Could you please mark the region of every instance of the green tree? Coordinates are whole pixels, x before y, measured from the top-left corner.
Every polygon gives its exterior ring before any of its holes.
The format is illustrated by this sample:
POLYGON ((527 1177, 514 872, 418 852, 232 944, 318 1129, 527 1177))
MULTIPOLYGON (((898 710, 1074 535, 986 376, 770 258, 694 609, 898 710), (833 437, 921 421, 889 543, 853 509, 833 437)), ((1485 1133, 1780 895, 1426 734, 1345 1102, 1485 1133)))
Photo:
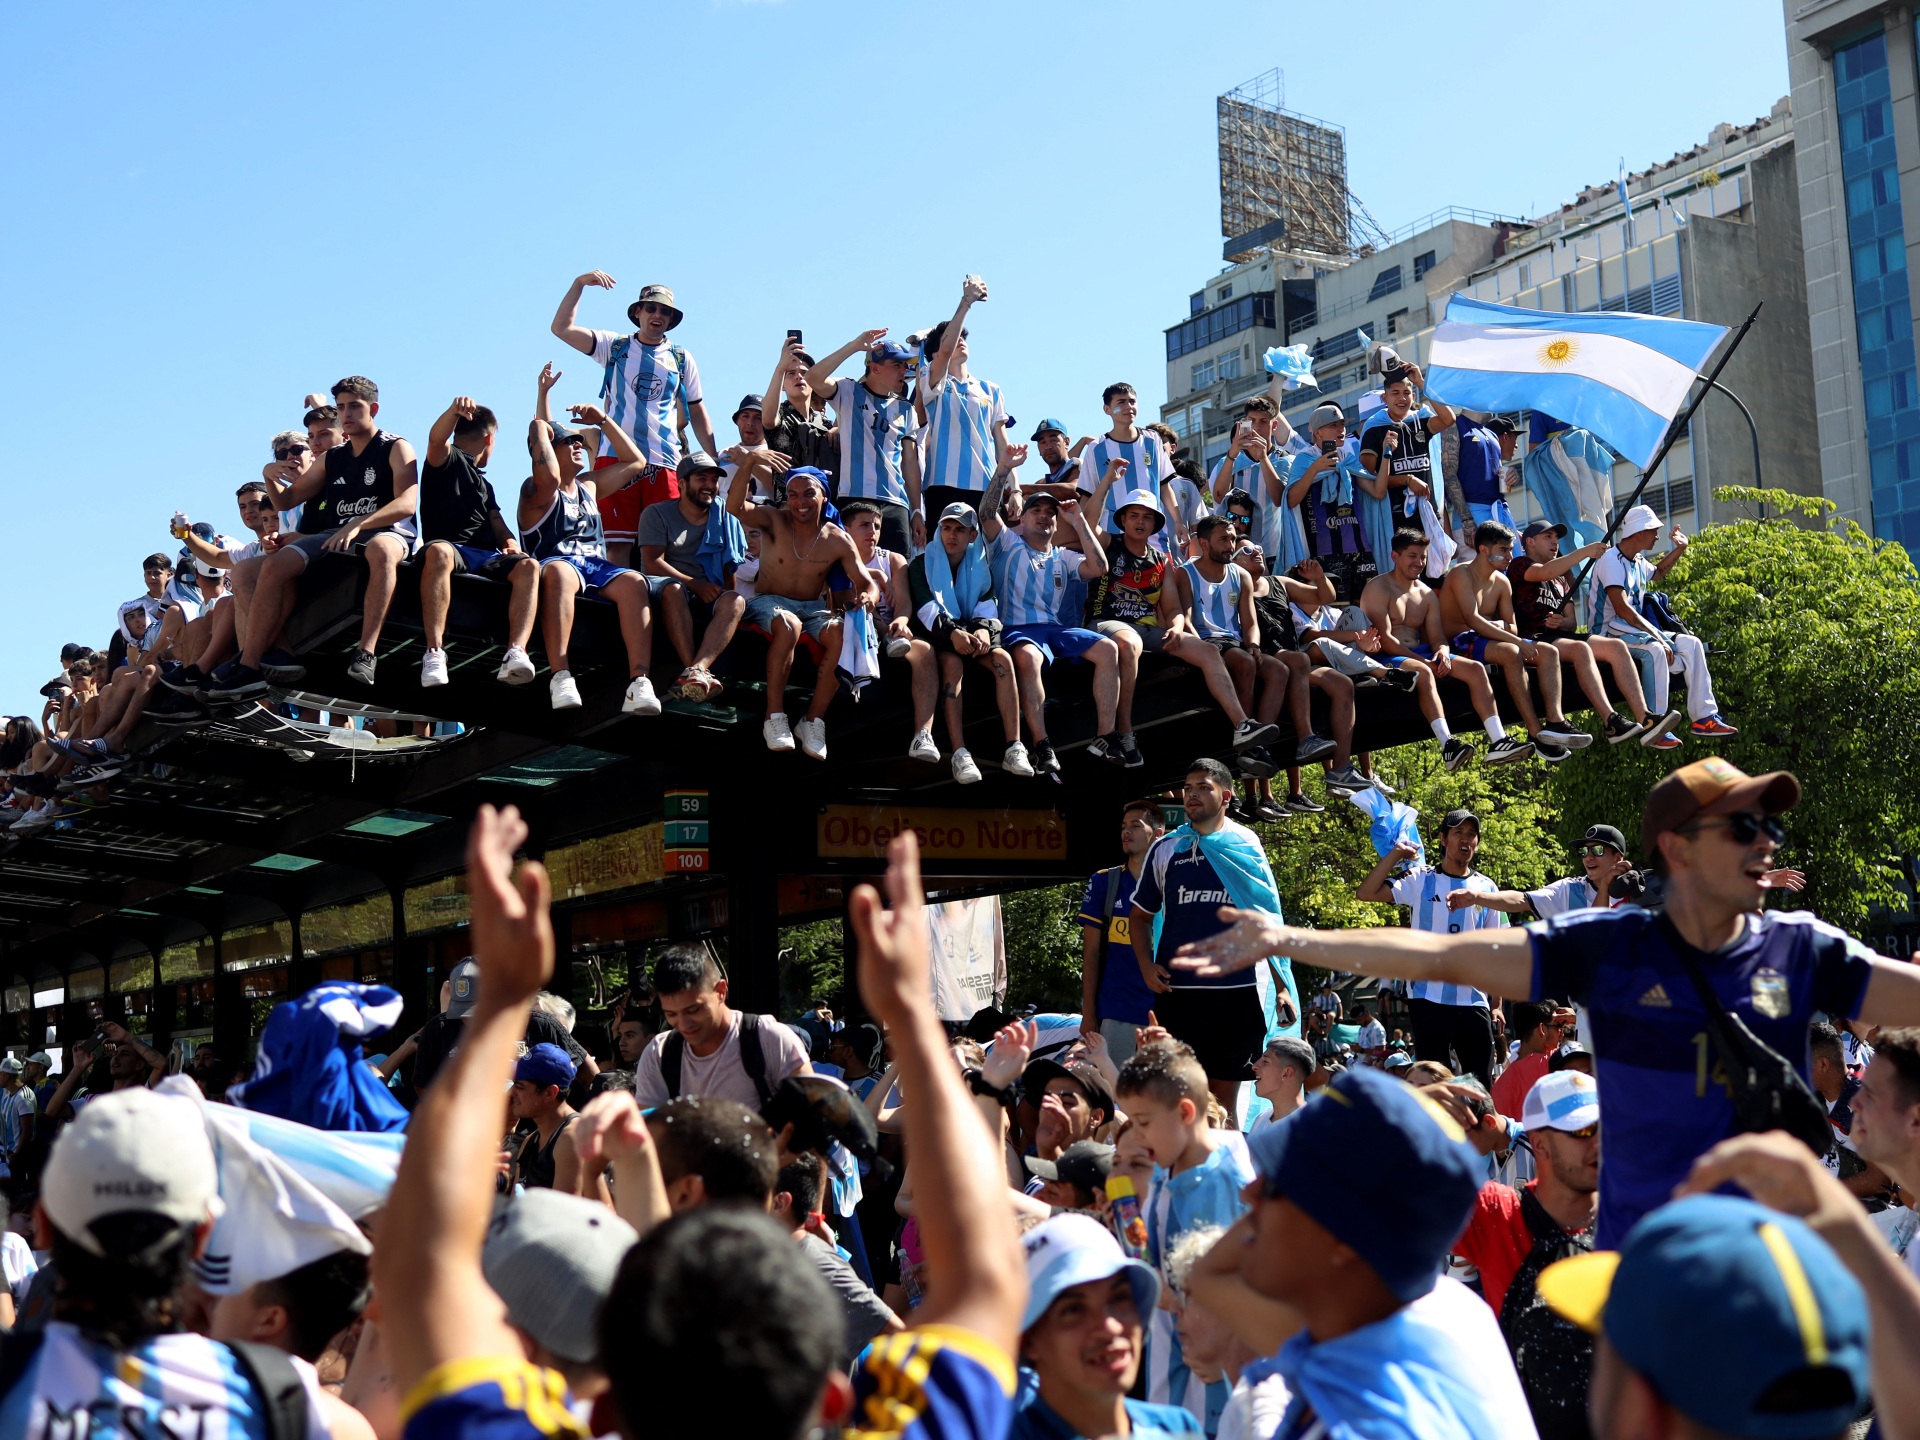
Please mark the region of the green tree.
POLYGON ((1553 772, 1560 839, 1570 843, 1586 825, 1602 821, 1618 825, 1637 852, 1642 798, 1664 774, 1713 750, 1751 774, 1786 768, 1802 778, 1806 798, 1788 819, 1788 839, 1778 862, 1807 872, 1806 892, 1774 896, 1788 908, 1806 907, 1845 929, 1862 930, 1873 906, 1903 906, 1920 834, 1920 579, 1904 549, 1831 516, 1832 502, 1778 491, 1725 486, 1714 493, 1723 504, 1743 506, 1756 517, 1708 527, 1695 538, 1666 581, 1677 613, 1708 644, 1716 698, 1740 734, 1715 744, 1657 753, 1635 744, 1595 748, 1553 772))

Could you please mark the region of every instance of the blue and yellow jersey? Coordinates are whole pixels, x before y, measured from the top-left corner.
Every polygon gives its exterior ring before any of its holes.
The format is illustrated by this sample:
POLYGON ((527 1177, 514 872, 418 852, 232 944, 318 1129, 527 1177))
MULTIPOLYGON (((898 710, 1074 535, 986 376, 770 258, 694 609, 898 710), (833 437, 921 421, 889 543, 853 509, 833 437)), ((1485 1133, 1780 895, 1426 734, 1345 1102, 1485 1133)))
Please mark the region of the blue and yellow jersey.
POLYGON ((401 1410, 405 1440, 587 1440, 587 1432, 570 1411, 567 1386, 561 1375, 516 1356, 465 1358, 439 1366, 422 1379, 404 1399, 401 1410))
POLYGON ((905 1440, 1002 1440, 1011 1422, 1016 1369, 1008 1356, 971 1331, 936 1324, 880 1337, 865 1350, 854 1370, 854 1405, 844 1433, 851 1440, 881 1440, 887 1436, 905 1440))

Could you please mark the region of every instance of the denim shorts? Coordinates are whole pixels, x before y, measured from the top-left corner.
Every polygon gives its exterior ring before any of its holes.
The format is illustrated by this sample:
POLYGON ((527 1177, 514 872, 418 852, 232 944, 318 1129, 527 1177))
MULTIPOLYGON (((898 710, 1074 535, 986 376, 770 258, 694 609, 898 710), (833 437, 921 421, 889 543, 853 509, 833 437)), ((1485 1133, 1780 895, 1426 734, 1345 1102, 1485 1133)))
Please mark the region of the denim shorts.
POLYGON ((784 611, 800 618, 804 633, 817 641, 834 617, 829 601, 823 599, 801 600, 760 592, 748 600, 744 616, 745 623, 772 634, 774 613, 784 611))

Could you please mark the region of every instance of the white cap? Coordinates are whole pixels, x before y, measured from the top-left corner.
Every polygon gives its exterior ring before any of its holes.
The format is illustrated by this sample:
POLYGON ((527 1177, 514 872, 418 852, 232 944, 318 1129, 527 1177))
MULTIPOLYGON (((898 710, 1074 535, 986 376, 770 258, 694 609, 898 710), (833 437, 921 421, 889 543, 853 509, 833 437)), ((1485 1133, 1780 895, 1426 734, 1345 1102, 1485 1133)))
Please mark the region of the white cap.
POLYGON ((1165 516, 1158 498, 1149 489, 1141 488, 1121 493, 1113 499, 1113 515, 1117 518, 1120 511, 1130 506, 1139 506, 1151 512, 1158 522, 1154 527, 1154 534, 1165 526, 1165 516))
POLYGON ((53 1224, 69 1239, 94 1255, 106 1255, 90 1227, 102 1217, 124 1213, 161 1214, 183 1227, 205 1222, 216 1214, 217 1172, 212 1148, 199 1112, 189 1101, 136 1088, 108 1093, 90 1100, 55 1143, 42 1180, 42 1201, 53 1224))
POLYGON ((1577 1131, 1599 1123, 1600 1115, 1597 1086, 1593 1078, 1579 1071, 1563 1070, 1543 1076, 1528 1092, 1522 1107, 1522 1124, 1527 1131, 1550 1129, 1569 1132, 1577 1131))
POLYGON ((1647 531, 1659 531, 1661 524, 1659 517, 1651 507, 1641 504, 1630 508, 1620 525, 1617 535, 1622 540, 1647 531))

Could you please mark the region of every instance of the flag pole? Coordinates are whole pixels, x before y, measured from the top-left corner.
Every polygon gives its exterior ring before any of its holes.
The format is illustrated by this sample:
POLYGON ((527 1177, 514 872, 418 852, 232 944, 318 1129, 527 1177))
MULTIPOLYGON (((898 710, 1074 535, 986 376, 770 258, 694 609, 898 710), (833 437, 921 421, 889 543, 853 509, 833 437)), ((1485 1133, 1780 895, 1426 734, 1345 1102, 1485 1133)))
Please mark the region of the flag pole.
MULTIPOLYGON (((1601 543, 1610 544, 1623 516, 1639 501, 1650 479, 1713 388, 1714 383, 1754 323, 1764 302, 1758 302, 1723 349, 1710 374, 1704 377, 1686 410, 1672 422, 1655 456, 1641 473, 1638 484, 1624 505, 1618 506, 1601 543)), ((1576 596, 1596 561, 1589 558, 1569 587, 1569 596, 1576 596)))

